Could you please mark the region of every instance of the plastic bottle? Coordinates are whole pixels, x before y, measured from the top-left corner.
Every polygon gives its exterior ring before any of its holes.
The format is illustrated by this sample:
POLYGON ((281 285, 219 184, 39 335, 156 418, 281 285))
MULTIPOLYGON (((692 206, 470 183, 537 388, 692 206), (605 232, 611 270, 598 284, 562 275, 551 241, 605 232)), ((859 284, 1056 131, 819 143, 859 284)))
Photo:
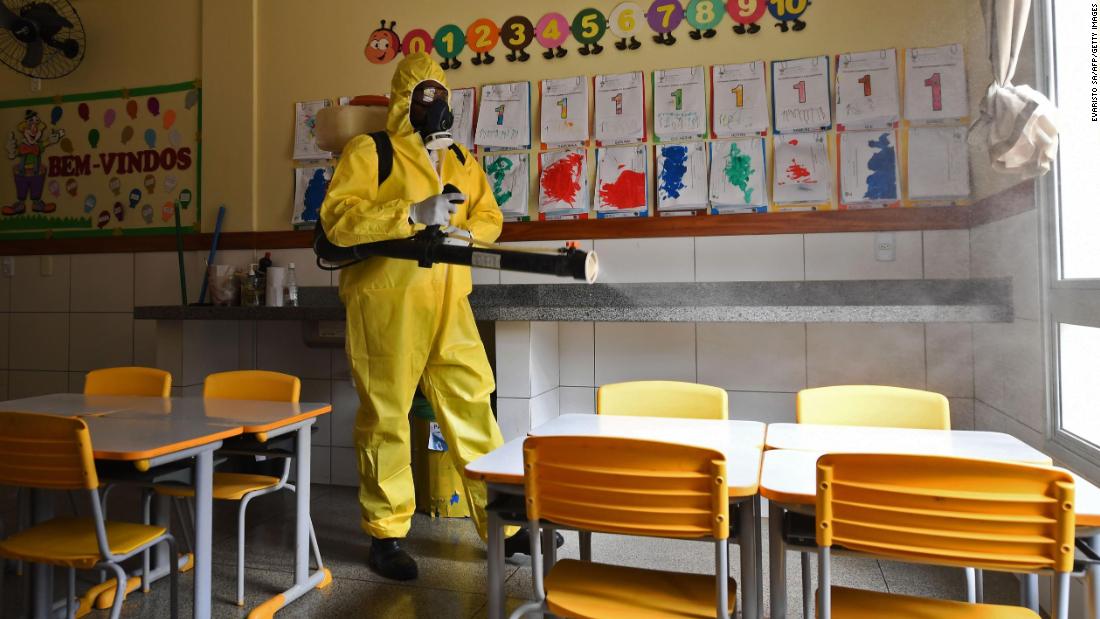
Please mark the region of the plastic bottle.
POLYGON ((289 262, 286 278, 287 305, 291 307, 298 307, 298 287, 296 282, 295 265, 293 262, 289 262))

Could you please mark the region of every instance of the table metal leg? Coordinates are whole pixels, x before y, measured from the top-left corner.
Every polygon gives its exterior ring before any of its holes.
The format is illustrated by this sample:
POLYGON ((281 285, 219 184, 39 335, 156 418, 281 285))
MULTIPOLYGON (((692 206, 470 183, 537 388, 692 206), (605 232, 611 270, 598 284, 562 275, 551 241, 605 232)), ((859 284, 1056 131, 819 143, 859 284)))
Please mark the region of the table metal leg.
POLYGON ((762 619, 762 573, 759 568, 760 559, 759 527, 757 518, 759 498, 754 496, 740 501, 737 505, 739 521, 738 541, 740 549, 741 585, 741 610, 743 619, 762 619))
MULTIPOLYGON (((503 523, 500 514, 494 509, 489 508, 487 512, 488 522, 487 558, 488 576, 488 613, 489 619, 503 619, 504 599, 503 590, 504 580, 503 576, 504 568, 503 523)), ((488 495, 488 504, 492 505, 494 501, 494 492, 490 489, 488 495)))
POLYGON ((196 508, 195 531, 195 552, 193 616, 199 619, 206 619, 210 617, 211 609, 212 543, 212 497, 213 449, 202 451, 196 455, 195 475, 194 479, 196 508))
POLYGON ((782 518, 785 510, 774 502, 770 500, 769 505, 769 567, 770 589, 770 618, 775 619, 785 619, 787 614, 786 549, 782 537, 782 518))
POLYGON ((811 554, 807 552, 800 552, 801 572, 802 598, 803 617, 813 617, 814 613, 814 595, 812 583, 812 563, 811 554))
MULTIPOLYGON (((1086 617, 1089 619, 1100 619, 1100 565, 1089 565, 1086 569, 1086 576, 1085 580, 1086 588, 1086 617)), ((1093 550, 1100 553, 1100 533, 1099 533, 1088 538, 1086 541, 1093 550)))

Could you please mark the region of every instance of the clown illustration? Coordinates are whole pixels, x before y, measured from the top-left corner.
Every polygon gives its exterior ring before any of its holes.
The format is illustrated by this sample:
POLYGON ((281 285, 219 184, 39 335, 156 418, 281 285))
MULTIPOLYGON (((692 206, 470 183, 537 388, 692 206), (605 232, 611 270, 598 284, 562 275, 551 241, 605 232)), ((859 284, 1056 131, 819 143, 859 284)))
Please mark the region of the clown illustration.
POLYGON ((393 60, 401 49, 401 39, 393 29, 397 22, 391 21, 387 28, 385 20, 381 20, 381 27, 372 32, 364 49, 364 54, 367 60, 373 64, 385 64, 393 60))
POLYGON ((1 212, 6 216, 20 215, 26 212, 26 200, 31 199, 33 211, 40 213, 50 213, 56 210, 56 204, 42 201, 42 194, 46 178, 46 173, 43 163, 43 153, 47 147, 58 143, 64 136, 64 130, 59 129, 49 130, 47 126, 33 110, 26 110, 24 119, 11 134, 7 143, 7 157, 17 161, 12 169, 16 188, 17 198, 15 202, 3 208, 1 212))

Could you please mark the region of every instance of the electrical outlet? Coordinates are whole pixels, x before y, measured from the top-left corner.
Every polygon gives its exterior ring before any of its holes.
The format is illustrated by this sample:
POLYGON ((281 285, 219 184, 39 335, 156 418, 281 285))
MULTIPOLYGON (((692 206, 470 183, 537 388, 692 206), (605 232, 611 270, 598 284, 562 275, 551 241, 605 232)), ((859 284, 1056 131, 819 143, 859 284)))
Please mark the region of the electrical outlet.
POLYGON ((896 239, 895 234, 891 232, 885 233, 877 233, 875 236, 875 257, 876 261, 885 262, 891 262, 895 260, 896 256, 896 239))
POLYGON ((3 276, 10 278, 14 276, 14 257, 10 256, 2 258, 2 268, 3 276))

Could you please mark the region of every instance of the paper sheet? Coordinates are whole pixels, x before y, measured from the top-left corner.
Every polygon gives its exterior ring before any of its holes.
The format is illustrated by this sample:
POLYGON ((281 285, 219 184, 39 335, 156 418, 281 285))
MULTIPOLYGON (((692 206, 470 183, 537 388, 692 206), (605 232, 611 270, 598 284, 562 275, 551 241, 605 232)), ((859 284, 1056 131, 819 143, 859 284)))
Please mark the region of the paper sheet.
POLYGON ((475 146, 473 138, 475 89, 471 87, 451 90, 449 94, 449 101, 454 118, 454 123, 452 127, 452 131, 455 141, 466 147, 469 151, 474 152, 475 146))
POLYGON ((970 197, 969 149, 967 139, 967 128, 963 126, 945 127, 911 127, 908 136, 908 191, 910 200, 965 199, 970 197))
POLYGON ((705 209, 708 203, 708 184, 706 147, 703 142, 688 142, 690 143, 661 145, 657 146, 657 182, 658 210, 665 211, 705 209))
POLYGON ((969 108, 965 69, 964 51, 961 43, 934 48, 912 48, 905 51, 905 118, 911 121, 929 121, 961 119, 968 116, 969 108))
POLYGON ((597 76, 595 80, 595 121, 594 134, 600 146, 645 141, 646 134, 644 109, 645 105, 644 82, 642 71, 629 73, 597 76))
POLYGON ((807 58, 781 61, 771 63, 775 130, 778 133, 825 129, 829 128, 832 122, 829 84, 830 62, 826 55, 807 58))
POLYGON ((866 52, 839 54, 837 61, 836 111, 838 128, 854 129, 865 128, 889 128, 900 119, 899 89, 896 50, 891 48, 866 52))
POLYGON ((544 145, 577 145, 585 143, 589 138, 589 81, 584 75, 570 78, 545 80, 541 83, 541 101, 540 108, 541 130, 540 139, 544 145))
POLYGON ((295 138, 293 159, 298 160, 314 160, 330 158, 332 154, 320 149, 316 143, 315 125, 316 121, 316 113, 330 104, 327 100, 300 101, 295 104, 295 138))
POLYGON ((777 204, 815 204, 831 202, 831 171, 825 132, 815 132, 788 136, 776 137, 774 144, 774 160, 773 201, 777 204))
POLYGON ((750 63, 718 65, 712 67, 712 96, 713 100, 712 121, 712 130, 714 137, 720 138, 750 135, 765 135, 769 128, 769 110, 765 87, 766 64, 762 61, 750 63))
POLYGON ((318 221, 321 205, 326 194, 329 182, 335 168, 327 166, 312 166, 295 168, 295 190, 292 217, 291 221, 292 225, 318 221))
POLYGON ((539 154, 540 167, 539 184, 539 213, 550 217, 578 215, 587 213, 589 206, 587 155, 585 149, 568 149, 568 150, 544 152, 539 154))
POLYGON ((476 126, 475 141, 476 145, 506 149, 524 149, 530 147, 530 82, 514 82, 511 83, 488 85, 482 87, 476 126))
POLYGON ((506 218, 514 219, 528 216, 529 184, 530 180, 529 167, 529 156, 526 152, 516 154, 486 155, 482 162, 484 171, 500 209, 506 218))
POLYGON ((642 145, 602 148, 597 150, 597 168, 595 186, 595 209, 599 218, 648 214, 648 167, 646 147, 642 145))
POLYGON ((894 130, 850 131, 841 133, 839 147, 840 205, 877 205, 897 203, 900 198, 896 134, 894 130))
POLYGON ((727 140, 718 140, 710 143, 710 201, 715 212, 762 212, 767 210, 768 200, 766 185, 766 164, 763 138, 742 138, 727 140))
POLYGON ((653 71, 654 89, 654 132, 657 138, 664 140, 683 138, 701 138, 706 136, 706 116, 705 71, 702 66, 653 71))

